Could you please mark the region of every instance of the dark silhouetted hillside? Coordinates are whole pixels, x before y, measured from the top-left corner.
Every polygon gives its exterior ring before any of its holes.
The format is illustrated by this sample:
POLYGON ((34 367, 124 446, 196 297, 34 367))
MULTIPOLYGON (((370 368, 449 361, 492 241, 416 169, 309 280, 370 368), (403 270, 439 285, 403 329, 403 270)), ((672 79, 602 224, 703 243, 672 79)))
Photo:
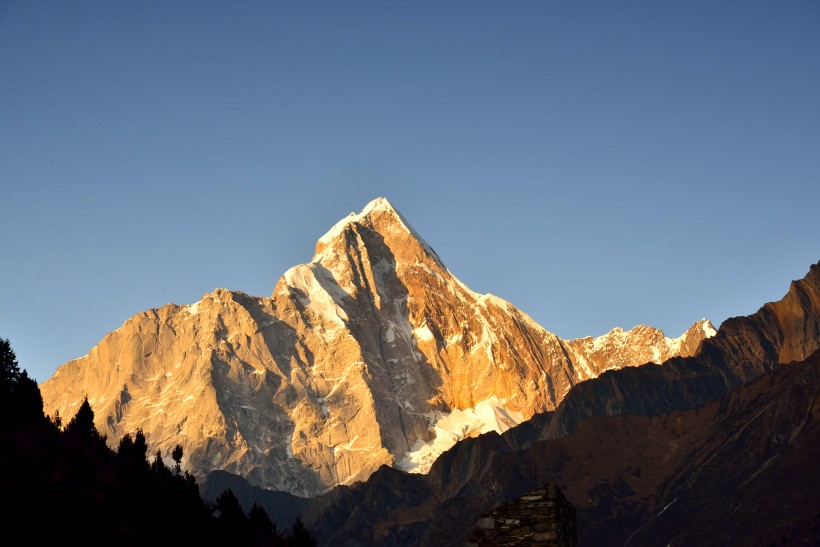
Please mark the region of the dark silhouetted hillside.
POLYGON ((117 451, 110 449, 94 426, 94 414, 87 399, 66 424, 60 416, 45 417, 37 384, 21 370, 8 340, 0 339, 0 491, 4 497, 0 541, 4 545, 22 544, 117 545, 277 546, 316 545, 313 539, 298 519, 287 534, 281 534, 262 508, 256 505, 248 511, 242 508, 236 496, 228 489, 212 503, 205 503, 193 476, 181 469, 182 448, 173 452, 173 466, 166 465, 160 453, 149 455, 144 435, 140 431, 122 437, 117 451))

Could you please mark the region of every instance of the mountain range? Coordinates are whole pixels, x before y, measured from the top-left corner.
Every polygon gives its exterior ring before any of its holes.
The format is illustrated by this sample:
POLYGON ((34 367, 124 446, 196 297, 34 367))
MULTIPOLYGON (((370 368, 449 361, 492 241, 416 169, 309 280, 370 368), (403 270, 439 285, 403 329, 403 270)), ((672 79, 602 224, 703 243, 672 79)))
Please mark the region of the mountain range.
POLYGON ((800 544, 820 538, 820 497, 805 485, 817 483, 818 351, 820 347, 820 264, 812 265, 804 278, 793 283, 782 300, 764 305, 753 315, 728 319, 717 330, 704 318, 675 339, 650 326, 613 330, 600 337, 562 341, 506 300, 472 292, 449 271, 439 256, 388 201, 380 197, 336 224, 317 243, 313 259, 284 273, 267 299, 219 288, 192 305, 171 304, 135 315, 93 347, 85 357, 65 363, 40 388, 47 414, 71 417, 86 398, 94 409, 95 424, 114 447, 127 432, 142 431, 152 449, 168 456, 177 444, 184 448, 183 466, 200 479, 204 493, 213 499, 229 487, 247 507, 257 501, 283 526, 300 516, 323 545, 462 545, 482 512, 552 481, 577 509, 580 545, 800 544))
POLYGON ((142 430, 153 449, 169 454, 178 443, 185 449, 185 464, 199 479, 218 469, 244 476, 254 485, 304 496, 318 495, 334 486, 364 480, 383 464, 414 472, 426 472, 436 457, 459 440, 490 431, 503 432, 541 412, 555 409, 573 386, 609 370, 693 354, 715 330, 708 320, 700 320, 678 338, 668 339, 660 330, 641 325, 626 332, 619 328, 599 337, 562 341, 504 299, 472 292, 448 270, 439 256, 385 198, 379 198, 337 223, 318 241, 312 262, 291 267, 278 281, 269 299, 219 288, 192 305, 168 305, 138 314, 109 334, 85 356, 62 365, 41 387, 46 413, 72 416, 86 396, 94 409, 97 427, 114 443, 126 433, 142 430))

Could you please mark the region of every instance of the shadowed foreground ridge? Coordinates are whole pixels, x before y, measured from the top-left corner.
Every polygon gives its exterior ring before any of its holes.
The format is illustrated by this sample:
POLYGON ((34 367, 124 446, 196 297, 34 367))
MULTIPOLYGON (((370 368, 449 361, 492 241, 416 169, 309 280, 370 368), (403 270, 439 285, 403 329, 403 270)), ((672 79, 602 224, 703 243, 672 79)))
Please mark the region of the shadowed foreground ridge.
MULTIPOLYGON (((820 540, 816 524, 820 503, 817 492, 804 486, 817 483, 817 433, 818 349, 820 345, 820 265, 815 264, 804 279, 794 282, 782 300, 762 306, 754 315, 726 320, 715 337, 705 341, 698 356, 607 372, 574 388, 554 412, 543 413, 503 434, 490 433, 458 443, 435 462, 427 476, 411 475, 383 466, 366 482, 336 489, 308 502, 304 521, 324 545, 462 545, 479 515, 546 482, 554 481, 578 511, 579 545, 656 544, 686 545, 695 536, 702 545, 742 544, 731 538, 743 537, 752 545, 765 545, 763 538, 779 533, 779 541, 797 545, 804 539, 820 540)), ((265 505, 274 514, 277 506, 265 505)))

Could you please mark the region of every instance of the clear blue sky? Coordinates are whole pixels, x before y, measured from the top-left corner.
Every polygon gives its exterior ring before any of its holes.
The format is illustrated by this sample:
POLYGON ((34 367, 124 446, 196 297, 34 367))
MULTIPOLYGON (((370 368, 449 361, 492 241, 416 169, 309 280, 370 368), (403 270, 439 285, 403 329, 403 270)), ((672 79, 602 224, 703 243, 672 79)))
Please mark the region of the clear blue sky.
POLYGON ((42 382, 63 362, 82 355, 133 314, 171 302, 187 305, 218 286, 268 297, 285 269, 311 259, 316 239, 341 218, 379 196, 386 197, 438 252, 452 272, 474 290, 506 298, 563 339, 603 334, 612 328, 651 324, 676 337, 702 316, 718 324, 778 298, 820 258, 820 9, 818 1, 538 2, 159 2, 5 1, 0 3, 0 337, 9 338, 23 368, 42 382))

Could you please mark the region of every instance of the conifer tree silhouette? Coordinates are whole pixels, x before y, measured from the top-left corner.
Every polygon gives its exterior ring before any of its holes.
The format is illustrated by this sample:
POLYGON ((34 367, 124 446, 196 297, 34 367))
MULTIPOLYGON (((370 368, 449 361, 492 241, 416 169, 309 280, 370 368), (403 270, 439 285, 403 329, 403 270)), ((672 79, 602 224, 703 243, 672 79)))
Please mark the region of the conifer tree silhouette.
MULTIPOLYGON (((76 413, 63 429, 63 419, 56 410, 53 418, 43 414, 43 401, 37 384, 20 366, 8 340, 0 338, 0 489, 16 503, 3 509, 1 538, 30 533, 31 510, 46 499, 60 510, 49 515, 49 525, 36 533, 42 543, 133 546, 148 544, 160 537, 169 545, 278 547, 286 544, 262 506, 255 505, 248 516, 233 491, 227 490, 213 506, 203 501, 195 477, 181 468, 183 449, 179 444, 172 451, 173 469, 166 466, 159 450, 149 463, 147 438, 141 429, 122 437, 116 451, 112 450, 94 425, 95 414, 86 395, 76 413), (88 526, 89 514, 96 518, 93 528, 88 526)), ((305 534, 298 530, 291 545, 316 545, 304 540, 305 534)))
POLYGON ((117 452, 120 457, 124 458, 130 456, 133 451, 134 443, 133 439, 129 433, 126 433, 121 439, 119 443, 117 452))
POLYGON ((147 441, 144 433, 142 429, 138 429, 135 434, 134 439, 133 450, 136 458, 137 456, 141 461, 146 461, 147 454, 148 448, 147 441))
POLYGON ((246 518, 245 514, 237 497, 231 489, 226 489, 216 500, 216 509, 218 512, 218 518, 228 520, 233 520, 240 521, 246 518))
POLYGON ((20 375, 15 389, 13 394, 12 401, 15 411, 19 418, 19 425, 25 427, 33 425, 49 423, 44 414, 42 396, 36 381, 29 377, 27 371, 23 370, 20 375))
POLYGON ((278 534, 276 524, 272 522, 266 510, 257 503, 254 503, 249 513, 249 521, 253 545, 260 547, 266 546, 271 547, 284 546, 284 539, 278 534))
POLYGON ((151 470, 156 474, 161 476, 167 474, 168 470, 164 463, 161 453, 158 449, 151 465, 151 470))
POLYGON ((8 340, 0 338, 0 429, 5 430, 12 429, 15 423, 14 416, 16 414, 14 406, 15 393, 17 388, 20 377, 20 371, 16 356, 8 340))
POLYGON ((66 427, 66 433, 80 439, 90 442, 98 440, 101 438, 94 424, 94 413, 86 395, 77 412, 66 427))
POLYGON ((297 517, 292 527, 290 536, 287 539, 286 545, 289 547, 317 547, 317 542, 308 531, 300 517, 297 517))
POLYGON ((266 547, 279 545, 261 515, 253 513, 259 534, 253 532, 239 502, 232 492, 221 500, 218 513, 225 519, 217 518, 213 506, 202 499, 196 480, 190 473, 181 471, 182 447, 177 445, 171 455, 176 465, 173 471, 165 466, 160 452, 149 464, 147 438, 141 430, 123 436, 116 451, 112 450, 94 426, 94 413, 87 396, 65 428, 58 411, 53 418, 45 416, 39 386, 19 365, 9 342, 0 338, 0 491, 13 502, 5 505, 0 520, 3 526, 1 538, 30 537, 35 533, 38 544, 100 545, 135 546, 150 544, 160 538, 167 545, 223 546, 228 545, 266 547), (32 512, 32 507, 41 507, 45 499, 55 510, 47 515, 47 526, 39 522, 41 514, 32 512), (35 531, 31 527, 34 518, 41 525, 35 531), (94 517, 94 525, 89 525, 89 515, 94 517))
POLYGON ((0 337, 0 390, 7 390, 11 392, 19 380, 21 372, 14 352, 9 341, 0 337))
POLYGON ((178 476, 181 472, 181 462, 183 455, 183 449, 181 445, 176 445, 172 452, 172 458, 175 462, 174 469, 175 472, 178 476))
POLYGON ((215 512, 217 520, 216 525, 216 534, 215 538, 218 544, 248 545, 251 540, 250 528, 248 519, 237 497, 231 489, 227 489, 216 499, 215 506, 215 512))
POLYGON ((0 429, 6 430, 44 423, 43 402, 37 383, 29 377, 25 370, 21 370, 15 354, 8 340, 0 338, 0 429))

